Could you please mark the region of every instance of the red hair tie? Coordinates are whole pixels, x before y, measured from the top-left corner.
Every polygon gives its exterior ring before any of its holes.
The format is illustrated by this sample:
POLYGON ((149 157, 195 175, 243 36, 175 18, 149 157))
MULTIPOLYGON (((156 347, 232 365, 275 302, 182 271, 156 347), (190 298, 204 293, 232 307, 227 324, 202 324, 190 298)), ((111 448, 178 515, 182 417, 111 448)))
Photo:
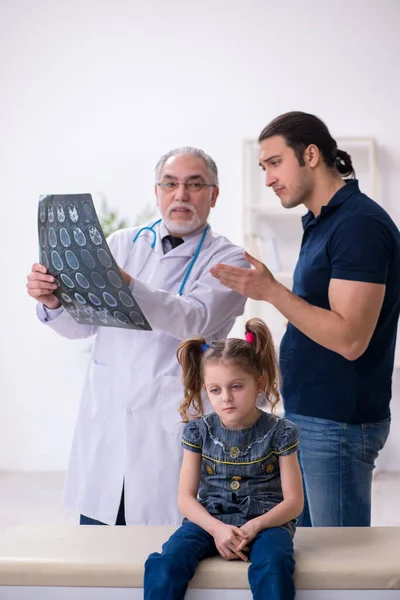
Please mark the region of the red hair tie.
POLYGON ((255 339, 255 337, 254 333, 250 332, 249 332, 245 334, 245 340, 249 343, 254 343, 255 339))

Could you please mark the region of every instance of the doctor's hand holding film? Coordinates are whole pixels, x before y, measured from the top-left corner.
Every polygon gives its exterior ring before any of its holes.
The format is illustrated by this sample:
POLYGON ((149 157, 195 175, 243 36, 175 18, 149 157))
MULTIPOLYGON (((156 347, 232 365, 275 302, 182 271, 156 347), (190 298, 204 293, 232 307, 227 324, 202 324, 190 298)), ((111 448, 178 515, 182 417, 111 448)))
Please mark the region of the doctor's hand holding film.
POLYGON ((59 308, 61 304, 57 298, 53 293, 56 288, 58 287, 55 279, 52 275, 48 274, 45 266, 38 263, 33 263, 31 271, 27 277, 27 282, 26 286, 29 295, 48 308, 53 309, 59 308))

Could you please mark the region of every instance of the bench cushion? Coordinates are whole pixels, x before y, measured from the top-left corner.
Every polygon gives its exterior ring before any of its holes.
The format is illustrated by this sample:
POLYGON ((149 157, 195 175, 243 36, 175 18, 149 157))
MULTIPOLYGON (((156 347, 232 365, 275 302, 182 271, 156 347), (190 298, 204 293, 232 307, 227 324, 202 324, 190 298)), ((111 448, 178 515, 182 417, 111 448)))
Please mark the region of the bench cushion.
MULTIPOLYGON (((143 565, 149 553, 160 550, 162 544, 175 528, 135 526, 128 527, 76 526, 33 526, 9 528, 0 533, 0 585, 15 586, 127 587, 136 588, 143 587, 143 565)), ((400 527, 373 527, 367 528, 299 528, 295 536, 295 550, 296 566, 295 581, 297 589, 400 589, 400 527)), ((201 563, 191 584, 193 588, 224 589, 248 589, 247 570, 249 565, 240 561, 230 562, 216 556, 201 563)))

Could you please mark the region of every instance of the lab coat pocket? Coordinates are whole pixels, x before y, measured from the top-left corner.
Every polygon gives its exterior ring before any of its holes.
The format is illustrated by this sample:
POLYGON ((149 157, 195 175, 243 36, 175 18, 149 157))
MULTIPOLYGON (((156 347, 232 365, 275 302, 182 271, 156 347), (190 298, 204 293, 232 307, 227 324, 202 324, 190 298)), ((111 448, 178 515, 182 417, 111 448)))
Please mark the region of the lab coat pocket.
POLYGON ((109 413, 109 408, 112 401, 111 395, 112 393, 111 373, 109 367, 97 364, 91 359, 86 377, 83 394, 82 410, 86 419, 99 423, 103 423, 107 420, 109 413))
POLYGON ((183 385, 179 376, 163 376, 161 382, 160 398, 161 408, 161 416, 163 428, 173 433, 178 431, 179 427, 178 426, 182 421, 179 411, 179 408, 184 398, 184 394, 183 385))

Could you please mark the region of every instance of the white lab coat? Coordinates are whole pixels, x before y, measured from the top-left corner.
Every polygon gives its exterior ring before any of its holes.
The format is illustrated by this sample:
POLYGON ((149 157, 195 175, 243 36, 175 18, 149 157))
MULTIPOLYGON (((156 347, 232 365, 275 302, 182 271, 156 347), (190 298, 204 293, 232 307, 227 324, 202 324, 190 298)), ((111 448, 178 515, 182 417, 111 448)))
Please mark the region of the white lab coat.
MULTIPOLYGON (((249 266, 243 257, 243 250, 209 229, 181 297, 176 295, 202 233, 190 236, 183 244, 163 255, 159 224, 155 227, 157 238, 155 249, 151 250, 152 234, 144 231, 133 245, 132 241, 137 229, 123 229, 109 238, 109 246, 117 263, 134 278, 131 285, 133 294, 154 331, 140 331, 78 324, 63 308, 47 324, 59 334, 69 338, 81 338, 96 334, 77 419, 65 488, 65 503, 82 514, 108 524, 115 524, 123 487, 125 483, 125 516, 127 524, 178 525, 182 519, 177 506, 177 494, 181 455, 180 437, 182 430, 178 409, 183 397, 180 367, 176 358, 176 350, 180 342, 187 337, 202 335, 210 342, 227 336, 237 316, 243 314, 245 298, 220 284, 209 272, 210 267, 220 262, 243 267, 249 266)), ((40 304, 37 312, 41 320, 45 320, 45 312, 40 304)))

